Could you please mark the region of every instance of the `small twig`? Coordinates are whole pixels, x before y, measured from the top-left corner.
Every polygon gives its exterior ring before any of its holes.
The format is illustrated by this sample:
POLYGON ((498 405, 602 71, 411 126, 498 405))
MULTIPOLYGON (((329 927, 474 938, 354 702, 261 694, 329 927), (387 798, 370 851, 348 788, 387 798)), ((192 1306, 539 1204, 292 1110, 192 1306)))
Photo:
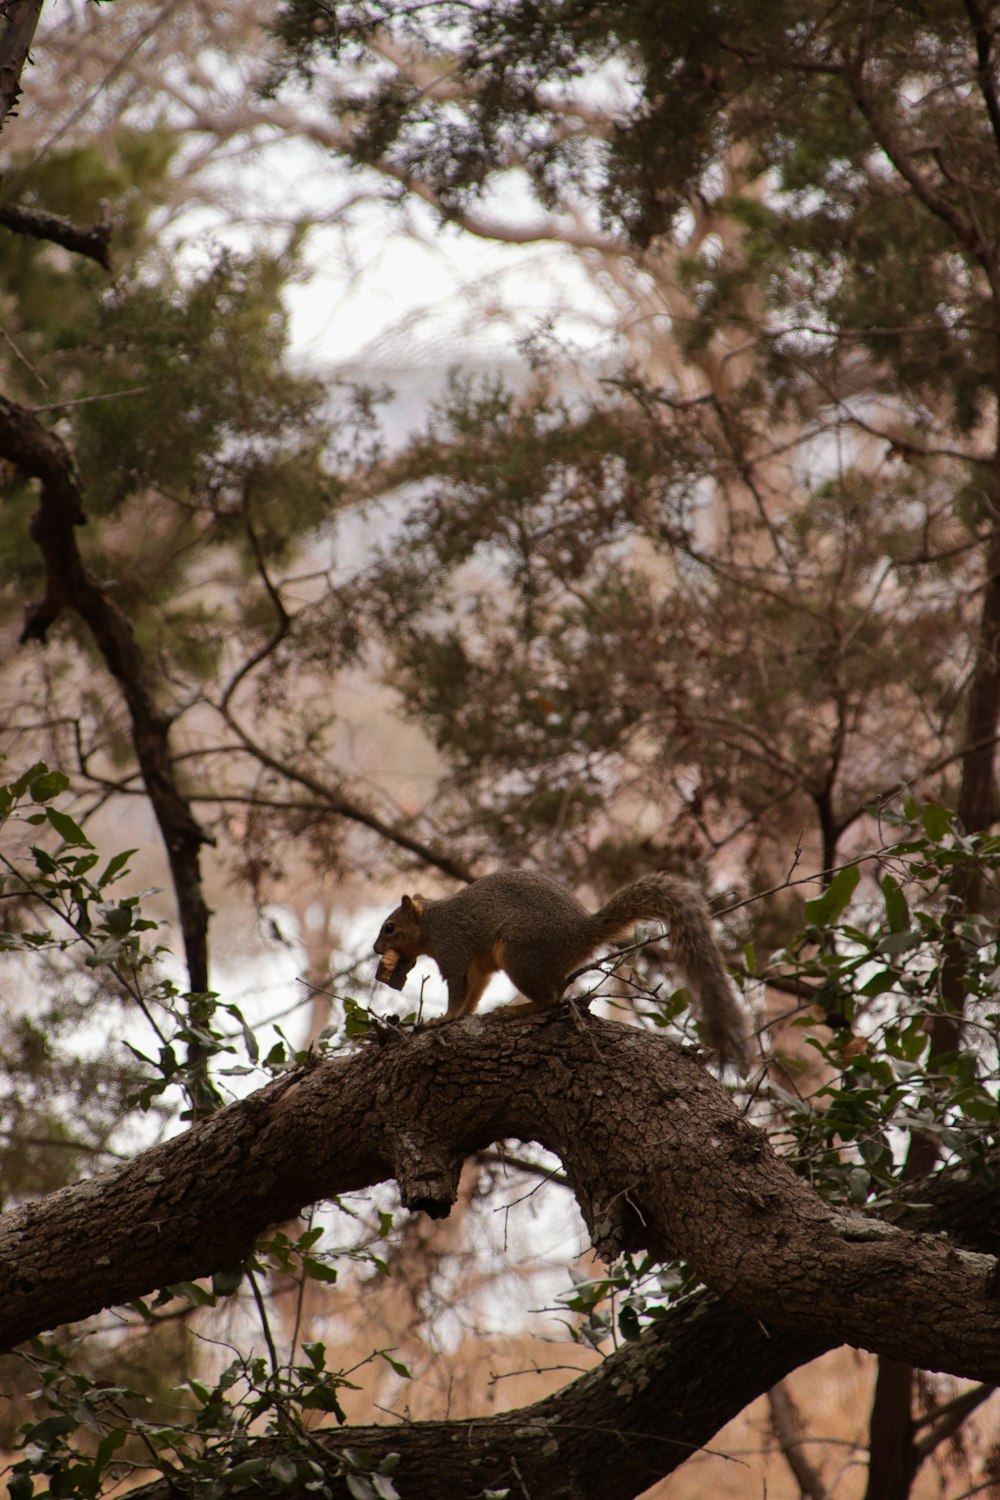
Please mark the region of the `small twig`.
POLYGON ((276 1379, 280 1370, 280 1363, 276 1348, 270 1328, 266 1310, 256 1275, 252 1270, 247 1270, 247 1276, 260 1317, 262 1329, 268 1350, 272 1368, 272 1374, 276 1379))
POLYGON ((40 413, 61 410, 93 403, 111 401, 119 399, 148 393, 150 386, 142 386, 123 390, 97 394, 36 406, 31 409, 35 415, 40 413))

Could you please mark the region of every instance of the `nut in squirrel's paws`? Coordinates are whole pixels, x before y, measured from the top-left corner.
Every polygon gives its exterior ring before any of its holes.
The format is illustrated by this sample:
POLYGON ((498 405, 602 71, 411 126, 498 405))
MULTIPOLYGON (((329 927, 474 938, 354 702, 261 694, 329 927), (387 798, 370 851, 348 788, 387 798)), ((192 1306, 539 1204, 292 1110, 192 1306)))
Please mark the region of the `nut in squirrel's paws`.
POLYGON ((376 972, 376 980, 387 985, 397 991, 401 991, 416 960, 406 958, 395 949, 390 948, 380 957, 376 972))

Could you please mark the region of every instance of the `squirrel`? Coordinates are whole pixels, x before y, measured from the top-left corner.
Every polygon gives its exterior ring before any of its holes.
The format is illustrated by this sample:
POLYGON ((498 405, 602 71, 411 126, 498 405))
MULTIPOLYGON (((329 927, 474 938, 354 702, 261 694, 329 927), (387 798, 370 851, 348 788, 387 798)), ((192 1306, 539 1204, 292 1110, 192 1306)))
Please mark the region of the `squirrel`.
POLYGON ((696 997, 704 1038, 720 1063, 748 1072, 750 1057, 745 1022, 730 985, 711 928, 708 909, 700 891, 686 880, 664 873, 647 874, 622 888, 593 915, 569 891, 544 874, 514 871, 485 875, 450 897, 433 900, 407 894, 383 923, 373 949, 382 958, 376 977, 400 990, 417 957, 427 954, 436 961, 448 988, 447 1020, 473 1014, 493 973, 503 970, 528 1001, 506 1009, 523 1014, 552 1007, 562 995, 568 975, 600 948, 642 920, 659 919, 669 924, 672 955, 696 997))

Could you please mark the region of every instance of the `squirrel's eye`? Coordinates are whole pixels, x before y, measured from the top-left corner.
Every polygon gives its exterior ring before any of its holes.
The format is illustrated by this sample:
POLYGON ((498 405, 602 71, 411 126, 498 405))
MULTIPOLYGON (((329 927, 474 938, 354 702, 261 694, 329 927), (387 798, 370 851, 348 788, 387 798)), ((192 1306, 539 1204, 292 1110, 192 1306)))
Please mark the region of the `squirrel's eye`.
POLYGON ((395 924, 390 921, 386 921, 383 926, 383 932, 388 935, 392 933, 395 929, 395 924))

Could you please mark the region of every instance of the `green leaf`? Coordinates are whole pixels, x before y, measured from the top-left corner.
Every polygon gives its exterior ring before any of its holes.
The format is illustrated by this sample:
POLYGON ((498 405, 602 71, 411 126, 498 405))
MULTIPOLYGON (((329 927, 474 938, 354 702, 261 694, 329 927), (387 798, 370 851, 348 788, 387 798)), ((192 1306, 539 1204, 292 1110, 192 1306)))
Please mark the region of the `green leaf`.
POLYGON ((32 845, 31 852, 37 867, 43 875, 52 875, 58 872, 59 867, 56 861, 44 850, 32 845))
POLYGON ((368 1035, 374 1030, 374 1023, 369 1011, 348 997, 344 999, 345 1019, 345 1034, 349 1040, 368 1035))
POLYGON ((346 1418, 335 1391, 331 1386, 319 1385, 302 1397, 301 1404, 304 1409, 313 1409, 333 1414, 341 1424, 346 1418))
POLYGON ((390 1366, 396 1374, 405 1379, 413 1379, 412 1375, 407 1366, 400 1361, 396 1360, 383 1350, 382 1357, 390 1366))
POLYGON ((628 1340, 634 1340, 638 1338, 641 1330, 637 1313, 635 1307, 627 1302, 620 1310, 618 1321, 620 1333, 628 1340))
POLYGON ((295 1482, 298 1476, 298 1468, 292 1459, 286 1455, 280 1455, 272 1461, 269 1470, 269 1476, 277 1483, 285 1487, 295 1482))
POLYGON ((935 804, 927 804, 923 807, 921 820, 923 827, 929 838, 935 841, 939 841, 947 836, 952 830, 953 815, 950 810, 935 804))
POLYGON ((213 1293, 217 1296, 230 1296, 238 1290, 244 1278, 244 1267, 238 1267, 227 1270, 219 1271, 213 1274, 211 1280, 213 1293))
POLYGON ((115 963, 121 955, 123 947, 122 940, 114 938, 103 941, 84 959, 87 967, 94 968, 115 963))
POLYGON ((921 1019, 915 1019, 902 1033, 900 1039, 900 1045, 903 1056, 908 1062, 915 1062, 921 1055, 929 1043, 929 1037, 921 1019))
POLYGON ((112 1456, 125 1442, 128 1434, 124 1427, 112 1429, 105 1434, 99 1442, 95 1458, 95 1464, 98 1469, 103 1468, 112 1456))
POLYGON ((46 768, 43 773, 33 778, 30 784, 30 793, 32 800, 38 803, 45 803, 64 792, 69 786, 69 778, 60 771, 50 771, 46 768))
POLYGON ((915 931, 891 932, 883 937, 878 944, 879 951, 887 954, 902 953, 921 946, 924 940, 922 933, 915 931))
POLYGON ((121 938, 127 935, 131 929, 134 915, 133 909, 130 905, 124 904, 120 906, 102 908, 102 912, 104 924, 108 931, 116 938, 121 938))
POLYGON ((130 849, 112 856, 101 876, 95 882, 100 890, 114 881, 124 870, 131 856, 139 851, 136 849, 130 849))
POLYGON ((225 1008, 240 1024, 246 1051, 251 1061, 255 1063, 259 1060, 259 1047, 254 1032, 245 1019, 238 1006, 234 1004, 229 1004, 225 1008))
POLYGON ((893 970, 883 968, 870 978, 861 989, 860 994, 867 996, 876 996, 890 990, 896 982, 897 976, 893 970))
POLYGON ((22 798, 33 781, 48 771, 48 765, 44 762, 40 761, 35 763, 18 777, 10 786, 10 790, 15 798, 22 798))
POLYGON ((43 1447, 48 1445, 52 1440, 76 1430, 78 1424, 76 1418, 67 1414, 60 1414, 51 1416, 23 1429, 22 1439, 25 1444, 33 1443, 43 1447))
POLYGON ((908 930, 910 923, 908 903, 898 883, 891 874, 886 874, 881 883, 890 930, 894 932, 908 930))
POLYGON ((338 1280, 338 1274, 336 1268, 326 1264, 310 1256, 304 1256, 302 1261, 303 1269, 309 1278, 322 1283, 333 1284, 338 1280))
POLYGON ((810 922, 820 926, 825 926, 836 921, 848 905, 860 878, 860 869, 856 864, 840 870, 835 874, 826 890, 818 897, 806 903, 805 909, 806 919, 810 922))
POLYGON ((63 840, 64 844, 68 846, 77 846, 93 849, 93 845, 74 820, 69 815, 54 808, 46 808, 46 816, 49 823, 63 840))
POLYGON ((229 1482, 240 1485, 250 1481, 258 1474, 268 1467, 270 1460, 262 1458, 250 1458, 236 1465, 228 1471, 226 1477, 229 1482))
POLYGON ((214 1298, 211 1293, 190 1281, 183 1281, 178 1283, 173 1283, 166 1289, 172 1296, 185 1298, 196 1306, 214 1305, 214 1298))

